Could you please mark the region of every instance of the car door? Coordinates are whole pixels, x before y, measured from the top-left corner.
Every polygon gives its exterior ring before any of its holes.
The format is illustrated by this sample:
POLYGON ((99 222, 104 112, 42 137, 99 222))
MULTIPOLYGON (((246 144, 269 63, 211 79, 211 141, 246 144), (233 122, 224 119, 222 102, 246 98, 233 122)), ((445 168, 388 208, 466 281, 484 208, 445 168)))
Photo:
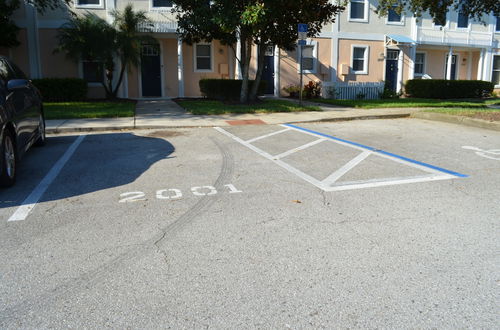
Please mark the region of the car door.
MULTIPOLYGON (((16 139, 17 149, 22 153, 24 152, 29 141, 31 133, 31 120, 27 111, 27 106, 28 104, 26 92, 23 90, 15 90, 13 91, 7 91, 6 101, 6 109, 9 113, 9 116, 16 127, 16 139)), ((15 74, 8 62, 4 59, 0 58, 0 66, 2 66, 6 73, 6 81, 17 79, 15 74)))

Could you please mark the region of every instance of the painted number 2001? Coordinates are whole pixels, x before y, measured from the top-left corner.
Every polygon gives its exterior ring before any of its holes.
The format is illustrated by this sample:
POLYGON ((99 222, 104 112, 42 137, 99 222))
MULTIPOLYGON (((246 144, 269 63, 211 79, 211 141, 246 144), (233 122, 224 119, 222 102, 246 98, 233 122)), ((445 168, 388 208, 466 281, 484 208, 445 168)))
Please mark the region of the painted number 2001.
MULTIPOLYGON (((164 189, 156 191, 156 198, 160 200, 174 200, 179 199, 183 197, 182 191, 178 189, 164 189)), ((119 202, 124 203, 142 201, 146 200, 146 193, 138 191, 133 192, 128 192, 120 194, 120 198, 119 202)), ((216 195, 218 192, 216 188, 212 186, 197 186, 191 188, 192 194, 196 196, 207 196, 216 195)), ((227 189, 228 193, 241 193, 242 191, 237 189, 233 184, 227 184, 223 186, 227 189)))

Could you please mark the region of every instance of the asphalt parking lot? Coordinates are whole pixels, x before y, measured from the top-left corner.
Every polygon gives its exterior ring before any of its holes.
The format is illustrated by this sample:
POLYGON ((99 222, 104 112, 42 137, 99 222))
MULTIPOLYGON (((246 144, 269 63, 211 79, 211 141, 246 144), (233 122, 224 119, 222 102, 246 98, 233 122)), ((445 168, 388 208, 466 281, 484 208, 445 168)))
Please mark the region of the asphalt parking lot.
POLYGON ((500 132, 413 119, 397 119, 291 125, 264 125, 190 129, 127 131, 111 133, 50 136, 46 147, 31 150, 23 160, 16 187, 0 191, 0 328, 9 328, 243 328, 498 328, 499 314, 500 132))

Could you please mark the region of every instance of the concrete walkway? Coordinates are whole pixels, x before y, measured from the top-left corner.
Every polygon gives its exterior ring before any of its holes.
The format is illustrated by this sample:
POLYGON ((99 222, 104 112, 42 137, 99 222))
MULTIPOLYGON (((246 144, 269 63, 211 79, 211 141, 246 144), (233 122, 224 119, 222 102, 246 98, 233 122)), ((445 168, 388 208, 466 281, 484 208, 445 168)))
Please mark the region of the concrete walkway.
POLYGON ((171 100, 156 100, 144 101, 140 100, 136 105, 136 117, 118 118, 86 119, 52 120, 46 120, 47 133, 56 133, 86 131, 93 131, 139 129, 160 128, 193 127, 202 127, 225 126, 237 124, 250 124, 254 123, 267 124, 298 123, 303 122, 336 121, 362 119, 391 118, 409 117, 412 113, 420 110, 407 108, 401 109, 370 109, 372 110, 347 108, 304 102, 308 105, 319 105, 323 111, 319 112, 268 113, 252 114, 197 115, 189 114, 175 102, 171 100))

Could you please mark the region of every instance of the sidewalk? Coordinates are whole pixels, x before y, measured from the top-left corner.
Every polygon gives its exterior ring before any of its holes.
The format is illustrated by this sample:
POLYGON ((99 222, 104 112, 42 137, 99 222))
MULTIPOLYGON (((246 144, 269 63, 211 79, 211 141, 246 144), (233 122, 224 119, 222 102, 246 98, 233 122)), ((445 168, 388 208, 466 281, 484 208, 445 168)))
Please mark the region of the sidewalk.
POLYGON ((238 124, 274 124, 331 121, 338 121, 364 119, 380 119, 408 117, 419 109, 370 109, 372 110, 347 108, 304 102, 304 104, 318 105, 324 111, 308 112, 276 113, 205 115, 198 116, 189 114, 175 102, 170 100, 152 100, 150 101, 138 101, 136 108, 136 116, 124 118, 80 119, 58 120, 46 120, 46 127, 47 133, 58 133, 88 131, 126 130, 135 129, 168 128, 193 127, 203 127, 226 126, 238 124))

